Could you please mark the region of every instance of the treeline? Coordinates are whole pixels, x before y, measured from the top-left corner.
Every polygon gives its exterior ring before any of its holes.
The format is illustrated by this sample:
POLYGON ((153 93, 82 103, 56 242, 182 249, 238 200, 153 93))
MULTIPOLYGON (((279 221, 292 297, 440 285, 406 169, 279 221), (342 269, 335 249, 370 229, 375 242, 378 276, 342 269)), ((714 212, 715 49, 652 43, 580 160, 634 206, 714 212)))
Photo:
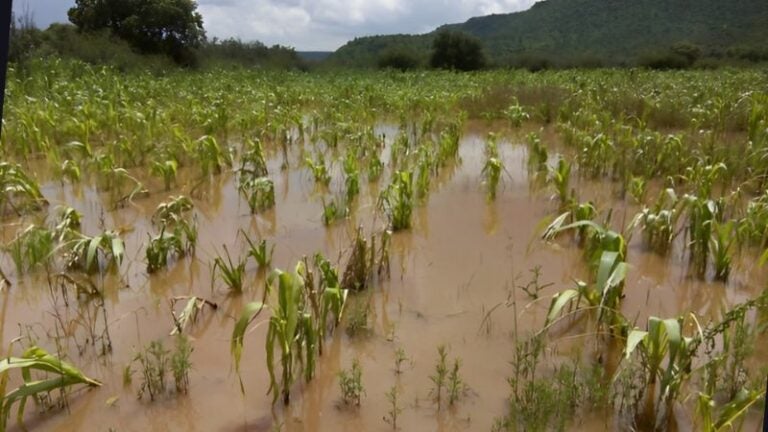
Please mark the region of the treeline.
POLYGON ((306 70, 311 66, 311 62, 301 59, 294 49, 278 45, 269 47, 260 42, 244 42, 238 39, 218 39, 204 40, 194 46, 181 51, 182 56, 159 52, 149 52, 139 49, 131 43, 107 29, 84 31, 71 24, 53 24, 44 30, 36 28, 29 14, 14 19, 11 28, 9 59, 17 68, 23 68, 31 61, 42 58, 55 57, 80 60, 86 63, 111 66, 123 71, 140 70, 151 70, 160 71, 182 67, 203 69, 208 68, 235 67, 306 70))
POLYGON ((453 30, 444 30, 439 32, 433 40, 431 49, 427 50, 411 45, 386 47, 367 64, 356 62, 350 62, 358 66, 407 70, 433 68, 461 70, 476 70, 486 68, 511 68, 535 71, 551 69, 593 68, 616 67, 620 68, 635 67, 663 70, 674 69, 708 69, 729 66, 747 66, 768 62, 768 47, 731 47, 723 50, 711 49, 704 49, 694 44, 683 42, 664 47, 642 52, 630 59, 606 57, 588 53, 569 56, 529 53, 523 53, 494 60, 487 56, 481 40, 468 34, 453 30))

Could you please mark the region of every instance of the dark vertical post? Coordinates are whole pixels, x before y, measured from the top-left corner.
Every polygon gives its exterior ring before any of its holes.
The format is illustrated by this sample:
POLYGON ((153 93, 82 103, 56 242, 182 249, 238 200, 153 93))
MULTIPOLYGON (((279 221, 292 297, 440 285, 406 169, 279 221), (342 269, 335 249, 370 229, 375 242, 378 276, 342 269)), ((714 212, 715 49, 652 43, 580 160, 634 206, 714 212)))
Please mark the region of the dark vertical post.
POLYGON ((9 53, 10 29, 12 16, 12 0, 0 0, 1 5, 0 6, 0 125, 3 118, 4 99, 5 97, 6 79, 9 53))
POLYGON ((766 380, 766 393, 764 396, 765 401, 764 412, 763 428, 763 432, 768 432, 768 377, 766 380))

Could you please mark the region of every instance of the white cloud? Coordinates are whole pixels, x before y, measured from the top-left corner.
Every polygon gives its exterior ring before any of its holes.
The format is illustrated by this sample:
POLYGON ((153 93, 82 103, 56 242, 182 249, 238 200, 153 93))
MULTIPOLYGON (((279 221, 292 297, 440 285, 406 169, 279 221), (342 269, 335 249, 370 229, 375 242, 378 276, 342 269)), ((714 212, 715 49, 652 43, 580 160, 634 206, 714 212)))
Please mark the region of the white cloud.
MULTIPOLYGON (((334 50, 353 38, 366 35, 400 33, 421 33, 429 31, 443 24, 462 22, 474 16, 518 11, 529 7, 537 0, 205 0, 198 0, 199 10, 203 16, 207 34, 221 38, 238 37, 243 40, 259 40, 269 45, 280 44, 294 47, 300 50, 334 50)), ((66 21, 66 11, 75 0, 27 0, 39 26, 45 26, 55 21, 66 21)), ((16 0, 15 4, 22 3, 26 0, 16 0)))

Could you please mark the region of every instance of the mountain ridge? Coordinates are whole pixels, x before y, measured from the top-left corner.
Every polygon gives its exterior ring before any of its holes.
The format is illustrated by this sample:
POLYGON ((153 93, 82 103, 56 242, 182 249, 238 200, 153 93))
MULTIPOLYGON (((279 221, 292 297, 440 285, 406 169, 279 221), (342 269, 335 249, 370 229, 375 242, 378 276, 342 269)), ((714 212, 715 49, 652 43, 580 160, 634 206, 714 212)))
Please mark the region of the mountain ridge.
POLYGON ((435 33, 446 30, 459 30, 479 38, 492 62, 498 65, 510 65, 525 58, 538 58, 566 63, 574 59, 593 59, 608 64, 629 64, 644 55, 670 49, 676 45, 683 44, 695 47, 705 55, 723 56, 735 49, 762 49, 763 41, 768 40, 768 1, 763 0, 546 0, 537 3, 525 11, 474 17, 462 23, 443 25, 431 32, 418 35, 390 35, 361 37, 348 42, 329 57, 329 62, 349 66, 372 66, 384 51, 395 49, 406 49, 427 57, 435 33))

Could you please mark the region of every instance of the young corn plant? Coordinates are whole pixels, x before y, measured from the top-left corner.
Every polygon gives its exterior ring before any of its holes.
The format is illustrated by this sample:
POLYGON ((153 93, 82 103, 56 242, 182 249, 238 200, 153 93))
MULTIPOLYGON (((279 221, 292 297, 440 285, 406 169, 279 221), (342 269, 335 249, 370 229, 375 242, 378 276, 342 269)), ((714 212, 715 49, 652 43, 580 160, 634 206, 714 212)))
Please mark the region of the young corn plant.
POLYGON ((528 161, 528 166, 531 171, 537 173, 545 173, 547 170, 547 164, 549 156, 546 146, 542 145, 540 136, 533 132, 527 135, 528 161))
POLYGON ((19 216, 28 211, 40 210, 47 202, 43 196, 36 181, 27 175, 20 165, 17 165, 6 162, 0 162, 0 215, 5 214, 10 210, 19 216))
POLYGON ((243 155, 241 159, 241 165, 240 172, 241 178, 259 178, 268 176, 268 172, 265 154, 262 142, 258 138, 253 140, 247 140, 244 146, 247 150, 243 155))
POLYGON ((83 385, 91 387, 97 387, 102 386, 100 382, 86 376, 78 369, 38 347, 31 347, 25 351, 21 357, 8 356, 0 361, 0 424, 0 431, 5 431, 8 427, 9 418, 14 405, 18 402, 17 415, 17 421, 23 429, 23 419, 27 401, 31 398, 36 401, 41 397, 57 390, 65 390, 77 385, 83 385), (10 372, 14 369, 20 369, 23 382, 20 386, 8 392, 5 391, 10 378, 10 372), (33 377, 32 372, 44 374, 44 378, 33 377))
POLYGON ((616 335, 625 334, 628 323, 620 310, 625 278, 628 266, 622 259, 620 253, 613 251, 604 251, 601 255, 593 283, 578 281, 576 288, 563 291, 554 295, 549 307, 545 324, 545 330, 549 328, 561 317, 567 317, 580 310, 596 312, 597 333, 606 333, 616 335), (565 312, 567 306, 569 311, 565 312))
POLYGON ((251 214, 255 214, 274 207, 275 203, 275 197, 274 184, 272 180, 263 176, 262 178, 249 179, 242 182, 239 187, 239 192, 246 198, 251 214))
POLYGON ((709 247, 711 252, 715 270, 715 280, 726 281, 730 275, 731 267, 731 252, 737 240, 734 225, 735 221, 729 221, 725 223, 715 223, 713 227, 713 234, 711 238, 709 247))
POLYGON ((330 184, 331 178, 330 174, 326 165, 325 160, 322 155, 318 154, 316 162, 309 158, 305 158, 305 164, 310 170, 314 178, 316 184, 321 185, 326 187, 330 184))
POLYGON ((358 161, 355 152, 351 151, 348 151, 344 159, 342 167, 344 175, 345 185, 345 199, 347 203, 351 203, 360 192, 358 161))
POLYGON ((19 274, 29 271, 38 266, 44 265, 50 261, 55 249, 55 242, 54 233, 46 228, 34 225, 30 225, 20 233, 8 244, 2 247, 11 257, 19 274))
POLYGON ((327 202, 323 199, 322 203, 323 207, 322 221, 325 226, 330 226, 336 222, 347 218, 350 214, 350 210, 344 198, 333 198, 327 202))
POLYGON ((530 114, 520 105, 516 99, 512 101, 513 103, 502 112, 503 116, 509 121, 512 127, 517 128, 521 126, 523 122, 530 119, 530 114))
MULTIPOLYGON (((704 199, 687 194, 684 198, 688 214, 689 255, 691 264, 697 277, 703 278, 706 274, 707 266, 711 251, 710 248, 715 226, 722 210, 715 200, 704 199)), ((727 248, 721 250, 721 254, 727 254, 727 248)))
POLYGON ((275 246, 274 244, 270 247, 268 247, 266 239, 263 239, 257 244, 250 238, 244 230, 240 230, 249 246, 248 256, 255 260, 259 269, 266 269, 270 267, 275 246))
POLYGON ((197 228, 193 225, 189 225, 186 220, 182 220, 171 229, 164 226, 161 231, 157 236, 150 236, 148 244, 146 248, 147 272, 152 273, 167 266, 169 257, 182 258, 187 255, 194 253, 197 239, 197 228))
POLYGON ((560 209, 564 210, 570 207, 575 200, 572 192, 570 189, 570 182, 571 166, 569 162, 562 158, 559 158, 556 168, 555 168, 550 171, 549 181, 554 187, 556 191, 556 195, 560 203, 560 209))
POLYGON ((211 286, 213 287, 217 277, 222 280, 229 289, 236 294, 240 294, 243 292, 245 275, 246 258, 240 258, 234 262, 225 244, 224 246, 225 258, 220 255, 215 258, 212 269, 212 277, 211 286))
POLYGON ((176 220, 182 219, 183 214, 193 209, 194 205, 190 198, 182 195, 182 196, 171 197, 169 201, 159 204, 152 217, 152 221, 157 224, 167 224, 176 220))
POLYGON ((200 165, 203 177, 220 174, 224 168, 232 166, 232 158, 230 153, 221 147, 213 136, 207 135, 200 138, 194 143, 195 149, 195 154, 200 165))
POLYGON ((692 360, 695 354, 691 349, 693 339, 683 336, 683 318, 663 319, 652 317, 648 321, 647 330, 633 329, 628 333, 625 350, 625 359, 629 359, 635 352, 640 356, 644 374, 645 386, 645 406, 641 421, 656 429, 663 428, 664 422, 671 417, 672 404, 677 398, 681 388, 688 378, 690 374, 692 360))
POLYGON ((398 171, 394 173, 391 183, 381 194, 379 200, 379 207, 384 210, 389 220, 392 230, 397 231, 411 228, 411 219, 414 205, 413 196, 413 176, 411 172, 398 171))
POLYGON ((634 227, 639 226, 643 234, 643 239, 646 245, 655 252, 661 255, 666 255, 670 249, 674 240, 680 232, 677 229, 678 222, 681 215, 683 213, 681 203, 673 189, 667 189, 661 193, 659 198, 652 208, 645 208, 635 216, 633 220, 630 224, 630 227, 634 227))
POLYGON ((82 234, 78 234, 76 239, 69 242, 69 248, 66 253, 67 265, 69 268, 83 271, 87 273, 94 273, 102 270, 110 266, 119 267, 124 259, 125 253, 125 244, 116 231, 106 231, 99 235, 92 237, 82 234))
POLYGON ((167 160, 163 162, 156 161, 152 163, 150 170, 151 174, 155 176, 160 177, 163 179, 165 191, 170 191, 173 182, 177 176, 178 166, 178 162, 174 160, 167 160))
POLYGON ((503 164, 498 158, 494 158, 487 159, 482 171, 482 174, 485 178, 484 182, 487 190, 487 196, 490 201, 494 201, 496 199, 498 183, 501 177, 501 173, 504 169, 503 164))

